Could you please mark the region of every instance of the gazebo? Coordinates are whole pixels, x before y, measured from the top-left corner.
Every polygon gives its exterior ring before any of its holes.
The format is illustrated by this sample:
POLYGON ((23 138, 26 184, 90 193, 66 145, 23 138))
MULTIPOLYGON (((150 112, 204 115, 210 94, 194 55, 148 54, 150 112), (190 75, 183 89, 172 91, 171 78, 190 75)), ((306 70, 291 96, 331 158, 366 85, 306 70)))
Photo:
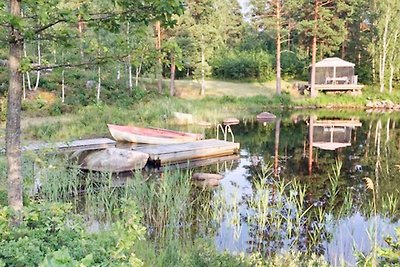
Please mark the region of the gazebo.
MULTIPOLYGON (((363 86, 358 84, 358 76, 354 72, 355 64, 336 57, 324 59, 316 63, 315 84, 316 88, 321 91, 330 90, 334 90, 338 91, 343 90, 354 90, 352 91, 360 90, 363 86)), ((311 65, 310 67, 309 84, 311 84, 311 65)))

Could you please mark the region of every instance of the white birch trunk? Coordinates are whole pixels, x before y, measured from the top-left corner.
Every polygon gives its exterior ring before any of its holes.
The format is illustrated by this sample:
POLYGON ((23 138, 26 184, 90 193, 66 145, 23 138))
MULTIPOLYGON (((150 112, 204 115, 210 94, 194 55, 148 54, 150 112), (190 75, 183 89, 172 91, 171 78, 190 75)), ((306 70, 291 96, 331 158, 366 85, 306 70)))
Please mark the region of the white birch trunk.
POLYGON ((135 86, 138 87, 139 80, 139 76, 141 72, 143 62, 144 58, 144 50, 141 56, 141 59, 139 65, 140 66, 136 68, 135 82, 135 86))
POLYGON ((202 41, 201 48, 201 88, 200 95, 205 95, 205 61, 205 56, 204 39, 204 35, 201 36, 202 41))
POLYGON ((395 69, 393 61, 390 64, 390 70, 389 85, 389 93, 391 94, 393 90, 393 85, 394 73, 395 69))
POLYGON ((389 87, 389 93, 391 94, 393 90, 393 82, 395 70, 395 66, 397 58, 397 54, 399 51, 397 43, 397 41, 399 34, 399 30, 395 30, 397 31, 394 34, 394 39, 391 51, 392 53, 390 63, 390 68, 389 87))
POLYGON ((129 54, 128 59, 128 73, 129 79, 128 77, 129 90, 132 91, 133 87, 132 71, 132 68, 131 57, 129 54))
POLYGON ((133 87, 132 74, 132 64, 131 51, 132 53, 130 46, 130 24, 128 20, 127 25, 127 33, 126 31, 127 37, 127 41, 129 54, 128 59, 128 83, 129 89, 131 92, 133 87))
POLYGON ((98 79, 97 90, 96 101, 99 102, 100 100, 101 84, 101 68, 102 67, 98 66, 98 79))
POLYGON ((62 72, 62 79, 61 94, 62 92, 61 97, 62 103, 66 102, 65 101, 65 69, 63 69, 62 72))
POLYGON ((380 71, 379 75, 380 81, 380 92, 383 92, 385 88, 385 76, 386 62, 388 51, 388 32, 390 17, 389 13, 390 11, 388 10, 385 15, 385 20, 384 31, 382 39, 382 48, 380 52, 381 53, 380 62, 380 71))
MULTIPOLYGON (((40 34, 38 37, 37 47, 38 59, 38 63, 40 67, 41 65, 41 49, 40 34)), ((36 81, 34 89, 35 92, 38 89, 40 78, 41 71, 39 69, 36 74, 37 75, 36 77, 36 81)))
POLYGON ((26 100, 26 89, 25 78, 25 74, 23 73, 22 77, 22 81, 23 95, 23 100, 26 100))
POLYGON ((121 77, 120 63, 119 65, 118 63, 117 68, 117 73, 116 80, 119 81, 121 77))
MULTIPOLYGON (((31 91, 32 91, 32 89, 30 77, 30 73, 28 72, 25 73, 26 75, 28 90, 31 91)), ((26 46, 25 41, 23 44, 23 51, 24 57, 27 57, 26 46)))

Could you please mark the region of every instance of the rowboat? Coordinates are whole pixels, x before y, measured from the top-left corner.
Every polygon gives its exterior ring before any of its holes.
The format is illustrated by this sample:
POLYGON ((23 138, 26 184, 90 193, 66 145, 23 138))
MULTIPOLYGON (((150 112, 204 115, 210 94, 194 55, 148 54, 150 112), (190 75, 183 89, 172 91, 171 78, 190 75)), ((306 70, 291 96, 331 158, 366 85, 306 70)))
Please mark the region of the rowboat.
POLYGON ((144 128, 132 126, 127 126, 108 124, 108 127, 111 134, 116 141, 131 142, 136 143, 153 144, 157 144, 161 145, 166 144, 174 144, 179 143, 190 142, 203 139, 203 137, 201 134, 197 134, 157 128, 144 128))

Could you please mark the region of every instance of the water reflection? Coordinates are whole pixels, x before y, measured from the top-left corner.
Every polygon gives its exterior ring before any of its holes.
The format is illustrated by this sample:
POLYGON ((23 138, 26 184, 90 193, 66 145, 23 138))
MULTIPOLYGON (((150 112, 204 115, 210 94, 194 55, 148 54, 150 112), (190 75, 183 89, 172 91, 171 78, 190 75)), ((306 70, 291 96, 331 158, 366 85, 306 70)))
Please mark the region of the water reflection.
MULTIPOLYGON (((383 237, 394 233, 394 228, 398 225, 399 191, 397 187, 399 170, 395 166, 399 164, 400 134, 398 114, 382 115, 364 115, 360 117, 342 115, 334 117, 328 112, 329 116, 318 114, 291 114, 278 118, 273 123, 260 123, 256 121, 248 121, 233 128, 237 142, 241 143, 240 163, 236 168, 225 173, 222 183, 223 194, 230 207, 221 223, 215 240, 220 250, 244 251, 258 250, 261 243, 262 252, 269 254, 296 248, 301 251, 311 251, 323 254, 334 265, 345 263, 351 265, 356 263, 354 249, 364 252, 370 252, 372 232, 377 229, 378 244, 383 244, 383 237), (248 217, 257 214, 248 204, 256 189, 257 173, 262 162, 271 164, 272 173, 270 177, 291 183, 296 179, 306 188, 303 207, 276 207, 276 193, 271 199, 271 194, 277 191, 272 189, 269 196, 271 206, 267 216, 283 217, 292 211, 293 221, 296 217, 295 212, 308 210, 307 216, 297 221, 297 241, 292 238, 287 227, 296 228, 285 219, 277 229, 276 221, 260 230, 260 224, 249 223, 248 217), (377 218, 372 209, 371 192, 367 191, 363 179, 370 176, 377 188, 377 218), (336 182, 332 178, 337 161, 341 163, 340 173, 336 182), (239 223, 232 224, 238 217, 237 212, 241 218, 239 223), (337 188, 331 188, 335 182, 337 188)), ((290 196, 290 192, 283 195, 286 199, 290 196)))
POLYGON ((357 119, 348 119, 350 120, 342 119, 325 119, 319 120, 314 116, 310 116, 309 120, 307 121, 309 134, 308 143, 309 141, 309 152, 308 169, 309 175, 312 175, 312 168, 314 160, 313 157, 314 153, 313 149, 315 148, 317 150, 315 153, 316 156, 315 161, 318 162, 318 149, 324 150, 335 151, 341 152, 341 149, 347 147, 351 147, 352 135, 353 130, 357 127, 361 127, 362 123, 357 119))

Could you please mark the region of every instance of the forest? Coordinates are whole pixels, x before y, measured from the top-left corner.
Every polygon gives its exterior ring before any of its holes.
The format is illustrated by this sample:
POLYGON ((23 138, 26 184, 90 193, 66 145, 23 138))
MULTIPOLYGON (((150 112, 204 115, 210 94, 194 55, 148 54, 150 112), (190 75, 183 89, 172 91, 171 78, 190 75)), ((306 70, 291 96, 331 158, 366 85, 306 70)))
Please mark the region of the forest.
MULTIPOLYGON (((203 80, 210 77, 217 79, 243 81, 264 81, 276 79, 277 65, 284 80, 306 80, 308 76, 308 67, 311 63, 313 50, 317 61, 326 57, 335 56, 356 63, 356 72, 363 84, 376 84, 379 92, 392 92, 398 80, 399 70, 398 48, 396 44, 398 36, 398 3, 394 1, 369 1, 365 0, 321 1, 251 1, 246 4, 246 14, 237 1, 210 1, 149 1, 141 6, 130 1, 65 1, 59 1, 39 3, 32 1, 23 2, 21 19, 12 19, 7 15, 8 3, 2 5, 2 25, 11 25, 19 30, 23 41, 22 64, 24 79, 24 88, 29 91, 39 88, 57 92, 63 102, 101 100, 103 87, 110 94, 114 91, 132 90, 139 85, 139 78, 149 78, 153 80, 172 79, 163 89, 160 81, 157 85, 159 91, 175 95, 174 79, 194 79, 200 81, 200 93, 205 94, 203 80), (78 99, 66 97, 65 87, 69 89, 71 95, 84 94, 82 87, 96 87, 95 94, 78 99), (83 82, 74 85, 74 78, 83 82)), ((2 41, 1 54, 3 69, 0 79, 2 94, 8 90, 6 64, 8 55, 9 29, 2 26, 2 41)))
MULTIPOLYGON (((173 235, 185 235, 179 227, 167 230, 170 224, 179 225, 193 215, 206 224, 220 215, 202 209, 196 199, 180 214, 178 201, 193 197, 193 192, 183 191, 189 186, 178 179, 191 174, 181 172, 165 174, 170 184, 157 185, 152 191, 137 179, 117 193, 108 187, 99 189, 105 195, 118 195, 119 200, 109 205, 110 227, 95 234, 89 233, 71 202, 72 193, 65 193, 72 188, 77 192, 82 186, 81 176, 63 165, 51 173, 66 183, 63 188, 50 183, 43 196, 33 196, 27 188, 33 184, 29 161, 52 167, 51 160, 44 154, 33 159, 22 152, 24 143, 65 141, 108 134, 104 126, 108 123, 134 123, 147 126, 165 126, 175 111, 191 113, 200 121, 216 122, 230 116, 247 118, 251 113, 268 109, 283 117, 293 109, 350 108, 361 114, 366 107, 382 104, 392 110, 400 109, 400 48, 397 44, 400 37, 400 0, 250 0, 246 1, 210 0, 9 0, 0 2, 0 116, 3 153, 0 162, 0 246, 0 266, 27 266, 31 265, 50 266, 141 266, 198 266, 266 266, 269 258, 279 267, 286 261, 293 263, 333 264, 314 251, 284 254, 283 259, 273 253, 267 256, 255 253, 238 257, 229 253, 221 253, 208 243, 196 239, 185 249, 186 243, 172 242, 173 235), (316 93, 315 84, 315 63, 327 57, 337 57, 353 63, 359 82, 365 86, 361 95, 316 93), (160 200, 160 209, 152 209, 150 201, 160 197, 157 190, 173 190, 174 186, 181 190, 182 198, 175 199, 171 194, 160 200), (20 251, 20 258, 14 256, 18 241, 36 256, 31 259, 20 251), (310 94, 300 95, 297 86, 310 83, 310 94), (42 125, 24 126, 31 120, 45 120, 42 125), (143 199, 126 196, 138 191, 144 195, 143 199), (165 219, 170 212, 177 216, 175 222, 165 219), (94 244, 74 243, 77 239, 88 240, 94 244), (168 212, 167 197, 175 205, 168 212), (150 242, 159 238, 163 243, 159 246, 150 242), (145 246, 151 246, 151 252, 146 252, 145 246), (207 254, 206 259, 201 259, 201 253, 207 254), (157 215, 164 220, 157 223, 157 215), (40 249, 35 252, 35 241, 40 249), (73 251, 74 244, 80 252, 73 251)), ((377 242, 366 257, 358 256, 358 261, 373 266, 398 261, 395 241, 389 241, 390 250, 379 250, 377 242)), ((270 184, 282 188, 281 193, 306 213, 305 204, 287 195, 284 186, 302 192, 295 182, 286 184, 274 181, 270 184)), ((270 190, 254 182, 254 190, 270 190)), ((210 193, 200 192, 207 202, 212 198, 210 193)), ((387 128, 396 129, 396 124, 388 119, 387 128)), ((300 225, 294 242, 299 246, 300 231, 300 225)), ((90 189, 97 181, 85 183, 90 189)), ((375 217, 378 206, 374 203, 375 217)))

